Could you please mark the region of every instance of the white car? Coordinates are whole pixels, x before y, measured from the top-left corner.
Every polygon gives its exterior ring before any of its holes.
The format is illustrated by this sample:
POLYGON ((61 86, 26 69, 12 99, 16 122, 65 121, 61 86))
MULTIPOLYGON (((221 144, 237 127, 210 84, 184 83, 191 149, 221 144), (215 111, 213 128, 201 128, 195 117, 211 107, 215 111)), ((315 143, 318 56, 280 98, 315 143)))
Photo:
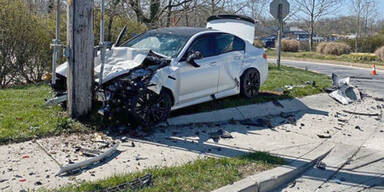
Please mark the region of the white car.
MULTIPOLYGON (((116 119, 136 126, 140 125, 150 127, 166 120, 170 111, 205 102, 234 95, 240 94, 247 98, 257 97, 260 86, 267 80, 268 66, 264 50, 255 47, 249 42, 233 34, 213 29, 202 28, 176 27, 174 28, 165 28, 148 31, 118 46, 113 47, 107 51, 103 76, 102 84, 96 91, 101 93, 104 106, 99 112, 110 119, 116 119)), ((58 82, 65 82, 67 63, 57 67, 58 82)), ((95 58, 95 81, 99 82, 100 58, 95 58)))

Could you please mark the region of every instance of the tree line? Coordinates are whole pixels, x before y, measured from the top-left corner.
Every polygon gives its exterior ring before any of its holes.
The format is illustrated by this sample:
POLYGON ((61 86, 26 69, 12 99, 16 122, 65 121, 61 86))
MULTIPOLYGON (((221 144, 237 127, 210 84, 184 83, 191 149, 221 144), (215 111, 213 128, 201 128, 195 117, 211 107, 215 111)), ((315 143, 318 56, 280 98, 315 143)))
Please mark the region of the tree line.
MULTIPOLYGON (((207 18, 212 15, 225 14, 236 14, 245 15, 253 18, 257 21, 256 34, 259 38, 277 33, 277 22, 269 15, 269 3, 273 0, 105 0, 106 6, 105 24, 106 40, 113 42, 117 37, 122 27, 127 25, 128 31, 126 40, 147 30, 162 27, 178 26, 205 27, 207 18)), ((35 82, 40 81, 45 72, 50 71, 51 63, 51 55, 50 42, 54 39, 55 23, 56 0, 0 0, 0 87, 5 87, 10 85, 35 82)), ((313 49, 313 43, 312 38, 315 33, 325 36, 333 34, 356 34, 356 40, 353 44, 356 51, 361 51, 363 39, 369 37, 383 29, 384 21, 377 19, 380 13, 377 9, 377 0, 288 0, 291 4, 291 13, 285 20, 286 26, 298 26, 308 31, 311 35, 310 41, 311 49, 313 49), (338 10, 347 6, 349 10, 346 16, 337 15, 338 10)), ((61 39, 65 44, 66 34, 66 0, 61 0, 60 10, 62 14, 61 39)), ((100 10, 101 0, 95 0, 95 37, 99 35, 99 22, 101 15, 100 10)), ((97 45, 98 38, 94 38, 97 45)))

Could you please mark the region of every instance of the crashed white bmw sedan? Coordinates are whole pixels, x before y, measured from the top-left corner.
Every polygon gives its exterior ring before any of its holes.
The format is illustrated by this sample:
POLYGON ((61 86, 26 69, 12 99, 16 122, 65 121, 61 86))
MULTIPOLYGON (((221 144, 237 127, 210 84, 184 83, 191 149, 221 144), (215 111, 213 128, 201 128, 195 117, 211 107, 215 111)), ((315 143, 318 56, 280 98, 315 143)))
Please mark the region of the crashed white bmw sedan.
MULTIPOLYGON (((253 46, 249 41, 254 33, 250 30, 251 36, 247 41, 243 29, 238 34, 236 26, 227 26, 227 32, 223 26, 227 24, 223 18, 229 20, 232 24, 240 22, 240 26, 252 22, 242 17, 217 17, 210 19, 212 26, 221 26, 221 29, 180 27, 156 29, 144 33, 120 45, 116 45, 106 51, 105 64, 102 77, 102 83, 95 92, 102 96, 103 106, 98 112, 110 119, 114 119, 136 126, 140 125, 150 127, 166 120, 170 111, 224 97, 240 94, 247 98, 257 97, 260 86, 267 80, 268 67, 264 50, 253 46)), ((65 81, 67 74, 67 64, 65 63, 57 68, 56 91, 65 94, 65 81)), ((98 56, 95 60, 95 82, 99 82, 100 60, 98 56)))

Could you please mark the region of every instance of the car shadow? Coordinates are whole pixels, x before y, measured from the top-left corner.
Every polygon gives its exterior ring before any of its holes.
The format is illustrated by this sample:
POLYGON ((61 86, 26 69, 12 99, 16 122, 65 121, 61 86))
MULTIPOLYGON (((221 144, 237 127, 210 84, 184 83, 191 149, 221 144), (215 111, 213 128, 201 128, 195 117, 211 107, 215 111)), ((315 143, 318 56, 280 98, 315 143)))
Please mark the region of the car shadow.
POLYGON ((193 114, 194 113, 207 112, 224 109, 233 107, 237 107, 247 105, 262 103, 271 101, 275 101, 285 99, 291 99, 295 98, 282 92, 261 91, 257 97, 253 99, 248 99, 243 97, 239 95, 232 96, 203 103, 191 106, 176 110, 171 112, 170 117, 175 117, 177 116, 193 114))

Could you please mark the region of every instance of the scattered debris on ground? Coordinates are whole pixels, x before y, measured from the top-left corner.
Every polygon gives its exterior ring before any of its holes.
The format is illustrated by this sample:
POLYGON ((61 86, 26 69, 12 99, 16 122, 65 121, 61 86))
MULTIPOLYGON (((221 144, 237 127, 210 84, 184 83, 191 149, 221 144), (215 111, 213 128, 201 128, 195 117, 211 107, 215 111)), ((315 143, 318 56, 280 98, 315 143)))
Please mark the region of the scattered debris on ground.
POLYGON ((316 168, 323 170, 326 170, 326 164, 323 162, 319 161, 318 163, 317 161, 316 168))
POLYGON ((61 175, 61 174, 70 172, 83 168, 87 167, 91 165, 99 162, 113 155, 116 151, 119 144, 115 144, 114 146, 105 152, 99 155, 83 161, 76 163, 70 164, 63 166, 60 170, 56 175, 61 175))
POLYGON ((343 112, 348 113, 354 115, 369 116, 380 116, 381 114, 376 113, 370 114, 372 113, 367 113, 353 112, 345 110, 343 110, 343 112))
POLYGON ((287 90, 293 90, 295 88, 304 88, 307 86, 305 85, 286 85, 283 87, 287 90))
POLYGON ((150 187, 153 181, 152 180, 152 175, 150 174, 148 174, 144 176, 136 179, 132 181, 126 182, 128 183, 121 184, 115 187, 111 187, 100 191, 104 192, 117 192, 130 190, 135 191, 137 191, 144 188, 145 187, 150 187))
POLYGON ((221 138, 225 139, 232 138, 234 137, 228 132, 222 129, 218 130, 217 132, 213 132, 209 133, 210 138, 215 139, 213 140, 217 140, 221 138))
POLYGON ((328 139, 332 137, 331 135, 327 134, 317 134, 318 137, 322 139, 328 139))
POLYGON ((344 78, 340 78, 335 74, 333 72, 332 77, 333 83, 333 87, 327 90, 332 91, 329 95, 331 97, 337 101, 345 105, 347 105, 361 99, 360 92, 355 88, 349 84, 350 80, 350 77, 344 78))
POLYGON ((250 119, 240 120, 240 124, 249 126, 264 127, 272 128, 273 127, 271 121, 269 120, 259 118, 255 120, 254 119, 250 119))
POLYGON ((316 81, 306 81, 305 83, 308 85, 312 85, 312 87, 316 87, 316 81))

